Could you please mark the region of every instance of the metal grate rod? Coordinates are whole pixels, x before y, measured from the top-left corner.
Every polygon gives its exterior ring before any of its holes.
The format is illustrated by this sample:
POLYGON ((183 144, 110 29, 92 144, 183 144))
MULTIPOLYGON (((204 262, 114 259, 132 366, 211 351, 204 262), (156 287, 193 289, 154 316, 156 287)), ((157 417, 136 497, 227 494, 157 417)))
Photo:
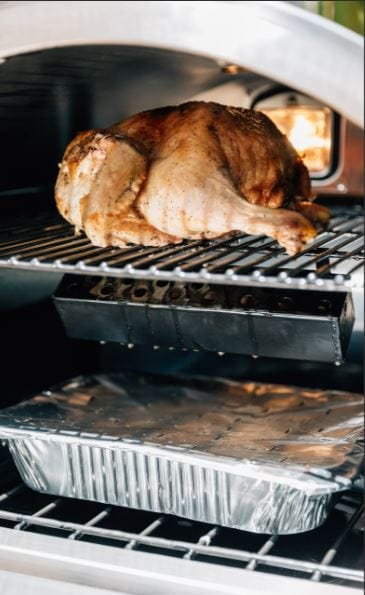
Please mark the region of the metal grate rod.
MULTIPOLYGON (((43 250, 39 257, 38 255, 36 259, 40 262, 46 260, 52 260, 57 259, 57 261, 61 263, 65 260, 69 262, 75 261, 79 261, 83 256, 87 256, 90 252, 90 246, 87 240, 83 239, 83 241, 75 240, 72 245, 67 246, 67 243, 65 246, 67 247, 60 246, 61 249, 57 249, 56 251, 43 250)), ((109 249, 105 248, 93 248, 93 254, 99 254, 104 253, 109 249)))
POLYGON ((38 242, 35 246, 26 244, 22 247, 12 247, 1 256, 6 257, 10 257, 14 256, 18 258, 31 258, 35 256, 39 257, 44 254, 51 254, 60 250, 65 246, 70 246, 70 241, 72 241, 72 246, 75 246, 79 244, 88 244, 88 240, 83 237, 77 239, 71 236, 63 235, 64 236, 59 236, 55 239, 50 241, 44 241, 38 242))
MULTIPOLYGON (((278 538, 278 536, 271 536, 262 546, 258 551, 258 554, 263 555, 264 555, 268 554, 277 542, 278 538)), ((252 560, 247 564, 246 569, 251 570, 255 570, 258 564, 257 560, 252 560)))
POLYGON ((20 491, 24 489, 24 484, 21 484, 14 487, 14 488, 8 491, 1 494, 0 495, 0 502, 1 502, 11 497, 20 491))
MULTIPOLYGON (((308 256, 327 242, 335 240, 348 231, 353 231, 353 223, 351 222, 336 226, 336 221, 334 221, 325 232, 322 233, 318 239, 302 251, 299 256, 308 256)), ((298 255, 285 256, 281 261, 259 271, 263 274, 267 274, 272 271, 294 261, 298 258, 298 255)), ((351 241, 353 241, 354 237, 350 237, 351 241)), ((321 254, 318 256, 322 256, 322 252, 321 254)), ((305 266, 308 263, 304 263, 305 266)))
MULTIPOLYGON (((331 564, 350 531, 361 517, 364 511, 364 507, 360 505, 360 508, 355 511, 349 522, 345 528, 342 532, 337 538, 331 548, 330 547, 323 557, 320 562, 321 566, 326 566, 331 564)), ((318 569, 311 575, 311 580, 316 582, 320 581, 324 572, 318 569)))
MULTIPOLYGON (((243 235, 233 237, 229 238, 229 242, 235 241, 234 246, 230 246, 224 251, 224 256, 228 256, 234 254, 234 261, 241 258, 254 251, 256 251, 256 248, 243 252, 239 252, 243 249, 250 248, 252 245, 257 243, 261 236, 247 237, 243 235), (235 243, 239 240, 239 244, 235 243)), ((217 260, 217 256, 215 252, 216 248, 220 248, 220 244, 215 244, 214 246, 210 246, 201 251, 201 256, 194 254, 189 259, 185 259, 185 261, 180 267, 181 270, 186 271, 199 265, 207 269, 206 265, 213 260, 217 260), (213 250, 213 253, 209 252, 213 250)), ((268 243, 271 244, 276 243, 273 241, 268 243)), ((232 263, 232 257, 230 261, 232 263)))
POLYGON ((347 274, 350 275, 356 271, 360 268, 363 268, 365 265, 365 261, 363 260, 359 262, 352 268, 350 268, 347 274))
MULTIPOLYGON (((261 263, 271 259, 284 252, 285 252, 284 248, 279 247, 273 250, 269 255, 266 251, 263 255, 259 255, 253 260, 249 260, 250 256, 255 255, 257 251, 255 248, 248 253, 244 255, 246 262, 235 268, 231 270, 236 274, 240 274, 246 271, 251 267, 255 268, 261 263)), ((275 243, 274 241, 270 242, 263 247, 270 247, 270 246, 275 243)))
MULTIPOLYGON (((162 249, 160 248, 153 248, 152 257, 149 253, 145 258, 145 251, 142 257, 136 260, 133 264, 133 266, 142 266, 145 262, 150 266, 162 257, 164 258, 163 264, 158 267, 164 266, 162 267, 170 266, 176 262, 182 261, 184 262, 199 255, 207 252, 211 247, 211 245, 205 246, 206 242, 205 240, 196 240, 191 242, 187 245, 185 242, 172 247, 167 246, 162 249), (155 259, 153 257, 156 253, 155 259), (167 255, 169 258, 165 259, 167 255)), ((215 248, 224 246, 236 238, 227 237, 222 240, 215 242, 214 247, 215 248)), ((114 260, 112 263, 115 264, 114 260)))
MULTIPOLYGON (((363 246, 358 246, 358 247, 354 249, 348 253, 344 254, 343 256, 337 259, 335 263, 330 263, 321 268, 321 270, 316 273, 318 277, 322 276, 326 273, 331 270, 335 272, 335 268, 336 269, 338 265, 347 260, 347 259, 357 255, 363 250, 363 246)), ((361 262, 360 265, 363 266, 365 262, 361 262)))
MULTIPOLYGON (((264 242, 258 247, 254 246, 250 251, 242 252, 237 252, 241 246, 246 247, 252 244, 265 240, 262 236, 256 236, 253 242, 249 242, 245 244, 242 242, 239 247, 233 246, 228 250, 221 256, 215 258, 215 262, 205 268, 209 273, 213 273, 216 271, 218 271, 227 266, 232 266, 237 260, 241 260, 242 258, 246 258, 259 250, 265 250, 275 244, 275 240, 269 241, 264 242)), ((283 248, 278 248, 277 250, 272 252, 270 257, 272 257, 276 251, 282 252, 283 248)), ((267 258, 267 253, 264 254, 265 258, 267 258)))
MULTIPOLYGON (((23 238, 31 238, 39 233, 39 227, 41 224, 44 235, 62 229, 70 230, 70 233, 74 233, 72 227, 64 221, 59 221, 55 222, 55 215, 51 216, 53 217, 45 218, 32 219, 16 225, 10 225, 5 221, 4 225, 0 229, 0 238, 9 238, 10 235, 21 233, 23 238)), ((18 240, 10 240, 13 242, 18 240)))
MULTIPOLYGON (((111 507, 107 507, 98 514, 85 523, 85 526, 88 527, 94 526, 102 520, 106 518, 110 515, 111 509, 111 507)), ((69 535, 68 538, 74 540, 78 539, 82 537, 83 533, 82 531, 75 531, 69 535)))
POLYGON ((54 501, 53 501, 40 509, 32 515, 28 515, 30 520, 23 520, 14 526, 14 529, 19 530, 24 530, 29 526, 35 523, 31 522, 31 519, 38 518, 42 516, 55 509, 61 501, 62 500, 58 499, 54 501))
POLYGON ((102 254, 97 254, 96 256, 92 248, 91 250, 92 256, 88 258, 83 258, 82 261, 83 265, 91 265, 91 264, 96 262, 97 263, 103 259, 105 257, 111 257, 116 254, 117 248, 109 247, 104 249, 106 252, 102 254))
POLYGON ((18 248, 21 249, 32 248, 37 247, 37 249, 43 245, 44 243, 48 244, 50 242, 59 242, 67 238, 73 238, 74 234, 67 228, 62 234, 62 230, 57 229, 50 233, 44 233, 43 236, 42 241, 40 241, 39 230, 33 233, 34 238, 30 239, 23 238, 20 242, 19 239, 1 243, 0 248, 0 253, 3 254, 3 253, 7 254, 8 252, 18 248))
MULTIPOLYGON (((329 248, 323 252, 321 252, 315 256, 311 260, 311 264, 317 264, 326 258, 333 254, 333 248, 329 248)), ((303 263, 290 271, 290 275, 293 277, 302 271, 308 263, 303 263)), ((336 246, 336 250, 345 246, 353 241, 353 237, 348 237, 336 246)))
MULTIPOLYGON (((214 527, 208 532, 200 537, 197 543, 200 545, 210 546, 210 545, 212 541, 217 535, 219 531, 219 527, 215 526, 217 527, 214 527)), ((194 557, 195 553, 193 549, 191 549, 183 555, 184 559, 191 559, 194 557)))
POLYGON ((150 253, 145 254, 145 252, 134 261, 133 266, 139 267, 146 263, 149 267, 155 262, 164 257, 164 265, 174 261, 186 258, 183 252, 194 250, 193 254, 189 253, 186 257, 190 257, 198 251, 195 249, 199 247, 205 242, 201 240, 191 242, 188 247, 185 243, 172 246, 167 246, 162 248, 152 248, 150 253))
MULTIPOLYGON (((164 517, 160 515, 160 517, 147 526, 144 530, 139 533, 139 536, 144 536, 149 535, 162 525, 164 521, 164 517)), ((138 544, 136 540, 134 539, 130 541, 130 542, 126 544, 125 549, 135 549, 138 544)))
POLYGON ((129 263, 139 258, 143 251, 143 256, 148 256, 148 260, 150 259, 150 255, 154 255, 157 251, 160 255, 160 256, 164 254, 163 249, 161 252, 161 248, 152 247, 148 248, 143 248, 139 246, 132 246, 134 247, 127 248, 122 251, 119 249, 116 250, 116 255, 112 258, 108 259, 107 263, 104 263, 109 266, 120 265, 126 262, 129 263))
POLYGON ((132 246, 126 248, 121 251, 121 249, 114 249, 113 255, 112 253, 113 258, 109 258, 108 261, 102 261, 100 264, 101 267, 109 266, 115 264, 122 264, 125 262, 129 262, 136 258, 138 258, 142 251, 148 255, 157 251, 159 249, 154 247, 148 248, 143 248, 139 246, 132 246))

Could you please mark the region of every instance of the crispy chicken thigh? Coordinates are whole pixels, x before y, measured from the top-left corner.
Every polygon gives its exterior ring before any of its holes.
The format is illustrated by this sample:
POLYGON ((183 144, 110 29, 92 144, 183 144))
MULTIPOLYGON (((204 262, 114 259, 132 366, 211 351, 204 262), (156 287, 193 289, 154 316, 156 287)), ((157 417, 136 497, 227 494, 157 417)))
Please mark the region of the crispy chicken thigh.
POLYGON ((184 239, 214 238, 233 231, 267 235, 276 239, 291 255, 299 251, 316 236, 315 223, 324 224, 330 216, 326 208, 311 203, 310 181, 306 167, 288 140, 265 115, 256 111, 228 107, 213 103, 192 102, 181 105, 143 112, 103 130, 92 130, 78 135, 67 147, 61 166, 56 186, 56 200, 59 211, 78 230, 82 229, 96 246, 124 246, 128 243, 157 246, 180 242, 184 239))

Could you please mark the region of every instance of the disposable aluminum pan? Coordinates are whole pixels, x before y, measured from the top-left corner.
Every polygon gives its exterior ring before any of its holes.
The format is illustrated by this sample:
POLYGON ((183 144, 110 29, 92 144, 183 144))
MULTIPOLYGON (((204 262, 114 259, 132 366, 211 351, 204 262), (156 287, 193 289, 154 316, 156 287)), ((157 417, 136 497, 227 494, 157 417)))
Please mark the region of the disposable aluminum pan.
POLYGON ((360 395, 334 391, 308 390, 276 385, 230 382, 219 379, 144 376, 128 373, 77 378, 0 413, 0 436, 7 442, 23 480, 32 488, 42 492, 175 515, 258 533, 291 534, 310 530, 324 522, 338 492, 349 489, 358 475, 362 459, 363 402, 360 395))

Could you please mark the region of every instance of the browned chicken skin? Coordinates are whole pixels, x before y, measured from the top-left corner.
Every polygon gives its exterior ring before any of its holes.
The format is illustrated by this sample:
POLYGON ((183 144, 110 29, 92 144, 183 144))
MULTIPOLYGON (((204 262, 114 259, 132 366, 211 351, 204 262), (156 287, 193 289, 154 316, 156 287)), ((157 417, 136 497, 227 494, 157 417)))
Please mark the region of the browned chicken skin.
POLYGON ((188 239, 213 238, 232 231, 240 231, 252 234, 264 234, 275 238, 291 255, 299 251, 317 235, 313 223, 325 224, 329 217, 327 209, 311 203, 310 181, 307 170, 293 147, 266 116, 256 111, 228 107, 213 103, 191 102, 185 104, 140 113, 101 131, 93 130, 79 134, 67 147, 61 166, 56 186, 56 200, 59 211, 77 230, 82 229, 94 244, 100 246, 123 246, 127 243, 159 246, 188 239))

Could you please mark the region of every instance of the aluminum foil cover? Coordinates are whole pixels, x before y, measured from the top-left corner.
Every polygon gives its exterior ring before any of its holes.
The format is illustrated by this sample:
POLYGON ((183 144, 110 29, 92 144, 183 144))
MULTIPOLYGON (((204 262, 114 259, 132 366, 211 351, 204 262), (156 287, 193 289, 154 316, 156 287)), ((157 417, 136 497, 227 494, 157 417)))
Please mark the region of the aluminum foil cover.
POLYGON ((177 515, 197 520, 260 533, 285 534, 301 532, 315 528, 325 520, 337 493, 348 488, 359 474, 363 453, 363 400, 361 395, 335 391, 310 390, 251 382, 240 383, 220 379, 169 377, 127 373, 121 374, 80 377, 0 412, 0 437, 6 440, 23 479, 30 487, 43 492, 177 515))

